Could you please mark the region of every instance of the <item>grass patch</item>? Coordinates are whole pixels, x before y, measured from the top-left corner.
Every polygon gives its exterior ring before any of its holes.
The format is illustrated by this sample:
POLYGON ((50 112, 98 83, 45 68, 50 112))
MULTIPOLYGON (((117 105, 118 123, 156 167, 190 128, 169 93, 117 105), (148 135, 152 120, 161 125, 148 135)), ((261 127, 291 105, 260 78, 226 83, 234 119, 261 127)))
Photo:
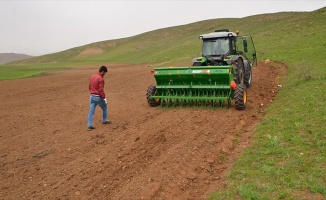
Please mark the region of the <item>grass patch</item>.
POLYGON ((0 67, 0 80, 6 80, 22 78, 38 76, 42 75, 44 73, 54 71, 62 70, 62 68, 51 68, 32 66, 9 66, 5 66, 5 65, 0 67))
POLYGON ((48 63, 32 64, 26 65, 22 64, 0 65, 0 80, 6 80, 24 78, 31 77, 40 76, 47 73, 57 71, 68 70, 72 68, 78 66, 78 67, 89 66, 93 64, 86 61, 82 61, 84 62, 73 62, 63 63, 65 62, 59 63, 48 63))

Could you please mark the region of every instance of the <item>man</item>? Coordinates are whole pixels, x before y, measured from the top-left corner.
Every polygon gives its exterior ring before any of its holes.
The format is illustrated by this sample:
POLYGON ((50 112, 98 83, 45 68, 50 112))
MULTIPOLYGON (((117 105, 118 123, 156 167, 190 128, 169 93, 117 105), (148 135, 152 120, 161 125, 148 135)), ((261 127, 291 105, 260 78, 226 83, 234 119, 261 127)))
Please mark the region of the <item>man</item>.
POLYGON ((90 97, 90 110, 88 116, 88 130, 92 130, 95 129, 95 128, 92 123, 95 110, 96 106, 99 105, 102 109, 103 113, 102 118, 102 124, 109 124, 112 122, 107 120, 107 112, 108 114, 107 102, 104 90, 104 76, 107 72, 107 67, 105 66, 101 66, 98 73, 91 76, 89 84, 89 89, 91 94, 90 97))

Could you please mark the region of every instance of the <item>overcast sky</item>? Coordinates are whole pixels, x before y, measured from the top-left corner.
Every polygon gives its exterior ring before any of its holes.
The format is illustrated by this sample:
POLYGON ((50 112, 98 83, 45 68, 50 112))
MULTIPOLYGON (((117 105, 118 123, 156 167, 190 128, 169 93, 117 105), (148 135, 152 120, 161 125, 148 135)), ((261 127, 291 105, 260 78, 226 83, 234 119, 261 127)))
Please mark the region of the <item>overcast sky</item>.
POLYGON ((187 24, 208 19, 225 18, 240 18, 253 15, 267 13, 272 13, 284 11, 312 11, 326 6, 326 0, 307 0, 303 1, 287 0, 267 0, 245 1, 227 0, 229 1, 215 0, 208 1, 202 0, 183 0, 163 1, 149 0, 141 1, 135 0, 131 1, 119 0, 74 0, 70 1, 58 0, 53 1, 47 0, 41 0, 37 1, 29 0, 0 0, 0 53, 19 53, 37 56, 61 51, 95 42, 132 36, 161 28, 187 24))

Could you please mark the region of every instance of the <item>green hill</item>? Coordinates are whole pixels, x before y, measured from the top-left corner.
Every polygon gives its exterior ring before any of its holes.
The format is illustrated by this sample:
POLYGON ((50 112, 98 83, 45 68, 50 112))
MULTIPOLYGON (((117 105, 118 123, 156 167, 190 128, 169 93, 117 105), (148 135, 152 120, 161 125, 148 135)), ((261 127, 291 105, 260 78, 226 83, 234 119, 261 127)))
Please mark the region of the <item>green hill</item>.
POLYGON ((279 13, 259 15, 242 18, 226 19, 213 19, 180 26, 161 29, 122 39, 98 42, 56 53, 29 59, 22 62, 17 62, 16 64, 60 63, 96 63, 164 63, 189 62, 192 58, 200 55, 201 47, 201 42, 198 38, 199 34, 211 32, 220 28, 227 28, 231 30, 239 30, 243 34, 250 34, 253 36, 258 53, 258 58, 263 59, 267 57, 279 60, 284 60, 285 52, 292 51, 311 51, 317 48, 322 48, 321 43, 325 34, 324 27, 325 8, 316 11, 300 13, 296 12, 279 13))
MULTIPOLYGON (((212 32, 217 29, 226 28, 233 31, 240 30, 240 34, 250 34, 253 36, 257 51, 258 60, 268 58, 284 62, 288 64, 301 64, 308 61, 311 64, 320 60, 316 53, 321 54, 325 56, 325 52, 321 50, 325 45, 325 36, 326 34, 324 30, 325 8, 311 12, 289 12, 258 15, 242 18, 214 19, 203 21, 185 25, 161 29, 152 31, 131 37, 120 39, 97 42, 56 53, 37 57, 18 62, 11 63, 11 65, 29 65, 35 67, 39 66, 57 67, 110 63, 151 63, 155 65, 173 64, 183 62, 190 62, 192 58, 200 56, 201 48, 201 41, 197 38, 200 34, 212 32)), ((319 73, 319 70, 313 70, 313 73, 319 73)))
POLYGON ((325 165, 326 143, 326 68, 326 53, 324 49, 326 45, 326 28, 325 24, 326 14, 326 7, 312 12, 287 12, 258 15, 242 18, 215 19, 207 20, 185 25, 161 29, 122 39, 98 42, 56 53, 33 58, 7 65, 0 66, 0 79, 14 78, 34 75, 45 71, 64 69, 70 66, 84 66, 97 64, 122 63, 149 63, 154 66, 170 66, 176 63, 188 62, 201 54, 201 41, 197 38, 200 34, 212 32, 217 29, 227 28, 232 31, 240 30, 240 34, 251 34, 254 40, 259 60, 269 59, 285 63, 288 67, 288 75, 276 98, 266 111, 264 119, 255 131, 253 143, 239 158, 228 176, 227 189, 211 194, 210 199, 326 199, 326 169, 325 165))
POLYGON ((11 53, 0 53, 0 65, 3 64, 11 62, 25 59, 33 57, 33 56, 23 54, 11 53))

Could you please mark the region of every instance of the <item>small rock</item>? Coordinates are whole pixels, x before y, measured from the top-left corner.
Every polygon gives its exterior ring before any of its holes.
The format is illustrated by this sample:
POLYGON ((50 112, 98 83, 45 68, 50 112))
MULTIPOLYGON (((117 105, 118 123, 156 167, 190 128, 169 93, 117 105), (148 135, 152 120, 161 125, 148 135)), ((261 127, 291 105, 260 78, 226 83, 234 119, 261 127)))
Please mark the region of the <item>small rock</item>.
POLYGON ((271 63, 271 60, 270 59, 266 59, 265 62, 265 64, 267 64, 271 63))

